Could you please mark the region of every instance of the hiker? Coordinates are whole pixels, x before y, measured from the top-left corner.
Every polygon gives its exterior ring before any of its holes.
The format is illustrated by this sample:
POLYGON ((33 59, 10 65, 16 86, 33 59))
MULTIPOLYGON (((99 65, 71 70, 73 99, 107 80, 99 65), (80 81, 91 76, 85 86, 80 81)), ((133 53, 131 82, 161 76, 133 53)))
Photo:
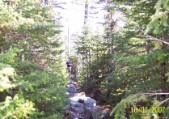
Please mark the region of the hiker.
POLYGON ((67 68, 69 73, 71 73, 71 68, 72 64, 70 60, 67 60, 66 62, 67 68))

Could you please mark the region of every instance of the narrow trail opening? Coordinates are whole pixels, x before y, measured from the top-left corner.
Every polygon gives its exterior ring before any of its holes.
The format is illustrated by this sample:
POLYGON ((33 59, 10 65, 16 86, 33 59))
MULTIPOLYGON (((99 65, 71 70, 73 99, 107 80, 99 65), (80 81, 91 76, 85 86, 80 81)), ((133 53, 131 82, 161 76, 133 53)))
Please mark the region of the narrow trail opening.
POLYGON ((97 106, 96 104, 96 100, 93 99, 87 96, 86 96, 85 92, 80 92, 79 89, 77 82, 74 80, 74 76, 75 75, 71 74, 70 78, 67 84, 67 90, 66 95, 67 93, 67 98, 69 99, 69 103, 65 110, 65 114, 64 119, 111 119, 108 116, 109 111, 105 111, 101 106, 97 106))

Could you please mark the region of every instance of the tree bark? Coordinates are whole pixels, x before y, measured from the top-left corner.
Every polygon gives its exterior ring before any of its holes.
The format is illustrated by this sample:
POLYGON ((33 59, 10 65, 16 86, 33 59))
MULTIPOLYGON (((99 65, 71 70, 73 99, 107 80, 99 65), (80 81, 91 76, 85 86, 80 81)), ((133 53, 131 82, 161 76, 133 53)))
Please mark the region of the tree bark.
POLYGON ((89 4, 88 6, 88 0, 85 1, 85 6, 84 19, 84 25, 85 27, 88 20, 88 8, 89 4))

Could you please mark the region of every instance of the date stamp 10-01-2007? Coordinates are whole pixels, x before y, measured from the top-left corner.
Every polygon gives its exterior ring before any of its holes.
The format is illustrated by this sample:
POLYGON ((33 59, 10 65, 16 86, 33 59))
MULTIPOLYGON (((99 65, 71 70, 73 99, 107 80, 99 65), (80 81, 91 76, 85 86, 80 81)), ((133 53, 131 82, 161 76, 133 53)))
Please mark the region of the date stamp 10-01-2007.
POLYGON ((144 107, 131 107, 131 113, 139 113, 137 112, 144 113, 152 113, 156 114, 160 113, 164 113, 165 109, 165 107, 160 107, 162 106, 158 107, 151 107, 151 108, 143 106, 144 107))

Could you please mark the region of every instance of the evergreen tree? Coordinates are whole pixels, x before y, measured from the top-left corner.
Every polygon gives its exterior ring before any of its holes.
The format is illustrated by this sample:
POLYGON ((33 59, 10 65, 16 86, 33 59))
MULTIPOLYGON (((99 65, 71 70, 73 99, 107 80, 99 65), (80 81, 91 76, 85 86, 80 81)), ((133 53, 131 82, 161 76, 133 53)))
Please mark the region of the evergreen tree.
POLYGON ((0 19, 1 23, 0 28, 0 46, 1 50, 0 63, 0 81, 4 83, 0 83, 0 118, 62 118, 63 114, 63 110, 66 104, 65 87, 65 82, 66 76, 64 75, 65 69, 61 62, 62 58, 61 53, 63 52, 61 48, 60 49, 61 43, 59 40, 59 36, 60 32, 58 23, 53 16, 50 6, 43 6, 41 1, 34 1, 28 0, 26 1, 14 1, 6 2, 0 1, 0 19))

